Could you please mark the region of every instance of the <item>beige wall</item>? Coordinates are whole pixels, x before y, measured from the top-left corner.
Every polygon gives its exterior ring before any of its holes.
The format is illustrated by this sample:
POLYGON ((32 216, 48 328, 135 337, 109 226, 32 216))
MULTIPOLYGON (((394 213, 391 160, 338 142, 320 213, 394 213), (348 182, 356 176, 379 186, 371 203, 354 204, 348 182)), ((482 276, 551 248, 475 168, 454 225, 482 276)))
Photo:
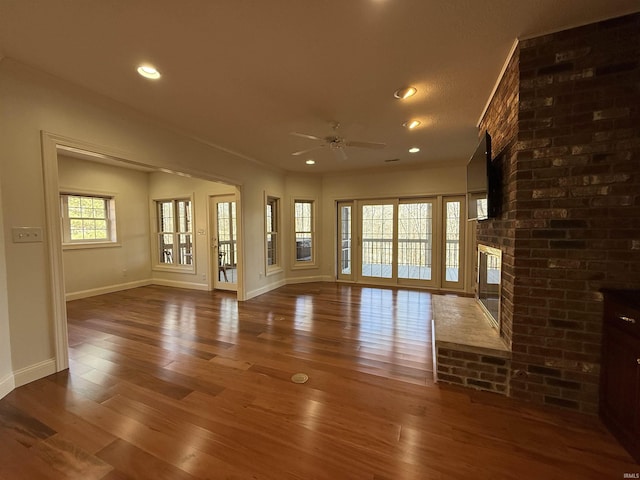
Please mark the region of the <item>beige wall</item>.
POLYGON ((210 281, 209 223, 208 219, 209 209, 209 197, 213 195, 234 194, 235 188, 231 186, 209 181, 157 172, 150 174, 149 189, 149 202, 147 207, 149 212, 150 223, 149 227, 151 232, 156 232, 154 200, 181 198, 189 197, 193 199, 193 222, 195 267, 193 271, 186 273, 171 271, 159 266, 155 248, 155 236, 150 237, 153 250, 151 258, 153 283, 182 287, 201 289, 205 290, 209 289, 210 281))
MULTIPOLYGON (((348 174, 328 175, 323 178, 322 187, 322 223, 323 227, 321 239, 322 256, 323 260, 322 267, 323 273, 335 279, 335 270, 334 263, 337 233, 336 202, 340 200, 351 200, 397 198, 409 198, 419 196, 455 195, 463 194, 466 190, 466 163, 462 161, 455 165, 415 169, 382 169, 370 172, 360 172, 348 174)), ((465 258, 469 259, 471 245, 467 244, 465 258)), ((466 232, 471 225, 466 224, 466 232)), ((468 274, 465 282, 468 286, 468 274)))
POLYGON ((417 196, 450 195, 463 194, 466 190, 466 162, 462 161, 457 165, 415 169, 383 169, 367 172, 344 173, 324 176, 320 182, 317 176, 289 174, 286 179, 287 200, 283 240, 288 246, 293 244, 293 227, 291 223, 293 200, 298 198, 316 199, 318 260, 313 267, 299 269, 291 267, 293 251, 286 251, 287 282, 318 280, 331 281, 335 279, 335 254, 337 229, 336 210, 336 201, 341 200, 384 198, 404 198, 417 196))
POLYGON ((61 191, 85 193, 102 193, 116 195, 117 245, 86 248, 63 248, 66 299, 79 298, 152 283, 205 290, 210 289, 208 203, 210 195, 234 194, 235 187, 216 182, 161 172, 147 172, 58 155, 58 178, 61 191), (197 264, 192 272, 180 272, 159 268, 155 251, 155 215, 154 200, 187 197, 193 198, 195 259, 197 264))
POLYGON ((287 193, 283 207, 284 219, 283 234, 284 250, 284 258, 287 271, 287 283, 314 281, 331 281, 335 278, 332 273, 332 259, 326 259, 323 250, 325 225, 323 223, 323 198, 322 183, 316 175, 287 175, 286 182, 286 189, 287 193), (313 265, 303 266, 295 265, 295 241, 293 219, 294 211, 294 200, 314 200, 315 212, 315 225, 316 257, 313 265))
POLYGON ((466 163, 462 161, 454 165, 438 166, 429 168, 413 169, 382 169, 371 172, 358 172, 349 174, 331 175, 325 176, 323 180, 323 193, 326 200, 330 202, 337 200, 358 198, 362 199, 369 198, 404 197, 427 195, 454 194, 461 194, 466 192, 466 163))
MULTIPOLYGON (((0 399, 14 388, 14 383, 11 356, 11 347, 8 304, 7 293, 7 287, 5 249, 5 245, 4 236, 0 236, 0 399)), ((2 209, 0 208, 0 229, 3 229, 3 220, 2 209)), ((0 190, 0 207, 2 206, 2 196, 0 190)))
MULTIPOLYGON (((332 280, 334 275, 335 200, 344 199, 460 193, 464 191, 464 167, 446 167, 432 169, 346 174, 320 178, 302 175, 289 175, 180 134, 116 103, 5 58, 0 63, 0 146, 0 185, 4 240, 0 256, 6 260, 6 299, 0 293, 0 352, 0 382, 7 371, 20 372, 20 384, 50 374, 55 367, 54 322, 49 278, 51 271, 49 249, 60 247, 46 243, 17 244, 11 243, 11 226, 26 226, 47 228, 43 174, 42 131, 121 153, 119 158, 160 169, 184 173, 206 180, 219 180, 238 187, 240 223, 244 235, 243 254, 246 299, 268 291, 289 281, 332 280), (317 200, 319 258, 317 266, 309 269, 291 269, 291 251, 287 242, 292 242, 290 214, 293 199, 298 196, 317 200), (282 203, 282 270, 268 274, 265 270, 264 227, 264 195, 278 196, 282 203), (7 351, 11 351, 9 367, 7 351)), ((135 279, 149 275, 157 280, 188 281, 202 284, 202 273, 208 273, 208 255, 200 255, 195 274, 187 279, 153 271, 142 260, 150 251, 150 236, 146 235, 147 247, 138 246, 129 253, 123 248, 114 263, 111 281, 121 281, 123 265, 128 264, 128 254, 135 256, 135 279)), ((184 184, 174 179, 168 183, 157 173, 149 183, 149 197, 160 195, 162 191, 193 191, 199 204, 205 196, 220 191, 212 184, 184 184)), ((205 208, 196 204, 196 231, 206 227, 205 208)), ((84 274, 76 270, 77 277, 70 280, 69 289, 78 289, 84 274)), ((148 200, 147 211, 134 214, 147 219, 146 232, 151 232, 148 200)), ((84 181, 67 171, 62 173, 70 184, 84 181)), ((196 238, 198 251, 207 250, 206 238, 196 238)))
POLYGON ((65 291, 68 298, 77 298, 125 288, 149 281, 151 276, 150 261, 148 195, 148 173, 59 155, 58 160, 58 178, 61 191, 76 193, 102 193, 115 195, 117 246, 105 246, 86 248, 64 248, 63 254, 65 281, 65 291))
MULTIPOLYGON (((241 187, 244 211, 245 243, 245 259, 248 264, 264 265, 263 230, 263 193, 267 187, 284 192, 284 179, 282 174, 245 159, 178 134, 116 103, 24 66, 12 60, 4 59, 0 63, 0 143, 2 149, 0 171, 4 228, 9 323, 11 332, 11 354, 13 370, 32 369, 24 378, 35 378, 51 372, 52 359, 55 355, 49 279, 49 259, 46 242, 31 244, 14 244, 10 242, 11 226, 46 227, 41 135, 44 131, 121 151, 123 158, 159 168, 190 173, 198 177, 209 179, 223 178, 241 187)), ((266 291, 278 283, 278 276, 247 275, 246 288, 248 292, 266 291)))

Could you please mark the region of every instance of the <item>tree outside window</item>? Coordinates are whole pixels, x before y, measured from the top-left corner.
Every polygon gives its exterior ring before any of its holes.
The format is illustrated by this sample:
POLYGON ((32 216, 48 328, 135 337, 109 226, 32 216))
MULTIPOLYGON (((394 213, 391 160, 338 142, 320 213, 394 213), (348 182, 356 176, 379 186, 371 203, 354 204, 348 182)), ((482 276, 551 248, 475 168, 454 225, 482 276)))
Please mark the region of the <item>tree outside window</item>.
POLYGON ((66 193, 60 195, 61 203, 63 243, 68 244, 107 243, 116 241, 115 215, 115 202, 112 196, 97 196, 66 193))

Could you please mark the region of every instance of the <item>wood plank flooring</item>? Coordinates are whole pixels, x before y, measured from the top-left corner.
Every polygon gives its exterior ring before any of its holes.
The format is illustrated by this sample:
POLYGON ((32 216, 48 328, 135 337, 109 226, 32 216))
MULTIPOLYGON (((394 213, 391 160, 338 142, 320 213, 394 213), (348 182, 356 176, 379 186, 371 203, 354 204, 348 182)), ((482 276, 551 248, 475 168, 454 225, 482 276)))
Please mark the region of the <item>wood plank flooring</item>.
POLYGON ((14 390, 0 402, 0 479, 317 479, 321 480, 478 479, 546 480, 551 479, 618 479, 640 469, 596 419, 556 410, 544 410, 495 395, 432 384, 431 293, 326 283, 288 286, 239 304, 230 293, 189 291, 153 286, 68 302, 70 369, 14 390), (298 371, 310 375, 306 384, 293 384, 289 378, 298 371))

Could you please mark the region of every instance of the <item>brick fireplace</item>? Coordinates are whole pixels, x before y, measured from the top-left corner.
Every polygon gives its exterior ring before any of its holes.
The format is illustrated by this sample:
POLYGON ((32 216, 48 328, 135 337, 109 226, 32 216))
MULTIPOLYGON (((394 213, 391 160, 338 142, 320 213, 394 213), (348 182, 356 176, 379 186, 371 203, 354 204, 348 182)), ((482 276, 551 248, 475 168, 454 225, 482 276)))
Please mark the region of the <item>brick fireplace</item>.
POLYGON ((502 153, 503 202, 501 218, 478 223, 476 241, 502 251, 501 334, 512 352, 508 391, 515 398, 592 413, 597 412, 602 320, 602 287, 640 288, 640 14, 635 14, 522 41, 515 49, 480 125, 480 132, 490 131, 494 153, 502 153))

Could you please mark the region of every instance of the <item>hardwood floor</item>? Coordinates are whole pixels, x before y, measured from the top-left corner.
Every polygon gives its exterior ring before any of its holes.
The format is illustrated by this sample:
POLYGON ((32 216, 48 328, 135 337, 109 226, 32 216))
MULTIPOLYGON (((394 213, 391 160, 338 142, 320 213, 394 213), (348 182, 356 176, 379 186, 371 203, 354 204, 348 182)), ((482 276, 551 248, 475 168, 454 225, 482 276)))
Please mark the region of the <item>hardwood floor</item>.
POLYGON ((431 296, 428 292, 364 287, 325 283, 287 286, 238 305, 234 294, 148 287, 68 302, 71 369, 16 389, 0 401, 0 479, 332 479, 394 480, 399 479, 617 479, 640 469, 596 419, 556 410, 543 410, 494 395, 432 384, 431 296), (298 371, 310 375, 307 384, 293 384, 289 378, 298 371))

